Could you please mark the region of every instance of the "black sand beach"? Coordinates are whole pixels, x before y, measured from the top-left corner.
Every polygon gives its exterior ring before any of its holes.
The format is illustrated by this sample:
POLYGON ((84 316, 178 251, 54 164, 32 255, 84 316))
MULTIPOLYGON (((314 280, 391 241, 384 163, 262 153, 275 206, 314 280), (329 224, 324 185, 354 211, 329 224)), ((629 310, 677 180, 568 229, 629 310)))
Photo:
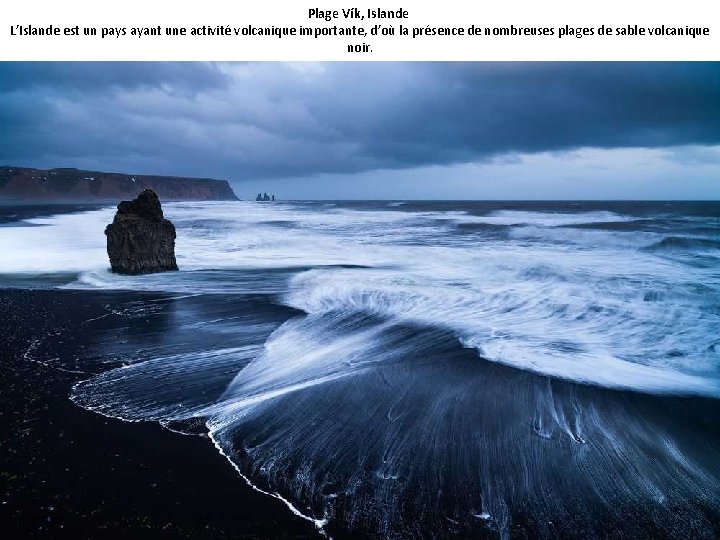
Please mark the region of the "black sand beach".
MULTIPOLYGON (((319 538, 321 533, 337 540, 474 539, 715 539, 720 531, 718 389, 717 204, 529 203, 506 209, 498 203, 367 203, 299 203, 271 206, 242 203, 167 205, 181 241, 179 272, 123 277, 108 272, 103 229, 111 218, 107 209, 54 215, 22 211, 47 218, 1 226, 0 301, 0 527, 12 538, 319 538), (285 498, 297 511, 247 485, 219 449, 259 488, 285 498)), ((18 210, 7 207, 7 219, 16 219, 18 210)))
MULTIPOLYGON (((318 538, 313 525, 291 514, 282 503, 252 490, 203 437, 175 434, 154 423, 128 423, 100 416, 75 406, 68 398, 72 384, 113 365, 100 357, 96 337, 113 329, 121 319, 108 314, 108 308, 119 310, 141 297, 146 299, 151 295, 52 290, 0 290, 0 359, 0 434, 0 527, 5 538, 259 538, 318 538)), ((147 330, 159 322, 151 317, 140 324, 147 330)))

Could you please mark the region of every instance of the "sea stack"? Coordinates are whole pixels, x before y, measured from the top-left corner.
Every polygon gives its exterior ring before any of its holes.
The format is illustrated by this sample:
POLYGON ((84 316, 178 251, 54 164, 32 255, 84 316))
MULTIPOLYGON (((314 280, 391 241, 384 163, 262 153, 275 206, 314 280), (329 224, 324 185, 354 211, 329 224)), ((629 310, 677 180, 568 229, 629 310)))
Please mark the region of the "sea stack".
POLYGON ((159 198, 154 191, 147 189, 139 194, 137 198, 131 201, 123 201, 117 206, 118 210, 112 223, 106 226, 107 246, 112 272, 133 275, 178 270, 174 250, 176 234, 174 225, 164 217, 159 198))

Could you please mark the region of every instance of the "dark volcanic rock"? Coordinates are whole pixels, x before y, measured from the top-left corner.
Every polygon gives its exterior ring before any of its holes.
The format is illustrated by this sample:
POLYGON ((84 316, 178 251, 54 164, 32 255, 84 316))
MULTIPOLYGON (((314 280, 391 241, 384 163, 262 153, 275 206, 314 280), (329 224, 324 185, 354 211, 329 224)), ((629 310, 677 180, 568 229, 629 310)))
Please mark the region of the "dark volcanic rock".
POLYGON ((178 270, 174 250, 176 234, 174 225, 164 217, 158 196, 154 191, 147 189, 140 193, 135 200, 120 202, 113 223, 108 225, 105 230, 107 238, 107 249, 113 272, 124 274, 142 274, 178 270))

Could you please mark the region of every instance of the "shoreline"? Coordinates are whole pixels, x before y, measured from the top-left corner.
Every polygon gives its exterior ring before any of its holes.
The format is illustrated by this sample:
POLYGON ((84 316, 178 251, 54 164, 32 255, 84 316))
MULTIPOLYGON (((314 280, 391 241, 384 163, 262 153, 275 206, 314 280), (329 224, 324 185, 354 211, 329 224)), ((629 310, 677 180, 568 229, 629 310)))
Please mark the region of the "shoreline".
POLYGON ((135 297, 160 296, 150 294, 0 289, 0 312, 4 321, 0 373, 3 383, 3 398, 0 402, 0 423, 2 435, 0 462, 0 525, 10 537, 27 538, 263 538, 300 539, 321 538, 313 524, 288 512, 287 506, 248 487, 204 436, 181 436, 153 422, 123 422, 82 409, 68 398, 73 384, 92 375, 93 363, 99 373, 110 367, 97 356, 91 338, 97 330, 112 324, 105 315, 108 301, 126 302, 135 297))

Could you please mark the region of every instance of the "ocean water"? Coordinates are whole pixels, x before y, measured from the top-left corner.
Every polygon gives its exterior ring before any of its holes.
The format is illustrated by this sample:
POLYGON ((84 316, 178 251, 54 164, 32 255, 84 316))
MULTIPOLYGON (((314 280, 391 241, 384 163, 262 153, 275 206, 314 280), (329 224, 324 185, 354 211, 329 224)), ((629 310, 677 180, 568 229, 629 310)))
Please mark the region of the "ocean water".
POLYGON ((625 537, 712 538, 717 532, 720 508, 720 203, 557 202, 553 203, 447 202, 166 203, 165 215, 177 225, 177 257, 181 272, 129 277, 109 273, 103 229, 113 218, 113 207, 3 221, 12 208, 0 209, 0 266, 0 286, 154 291, 218 306, 215 319, 185 313, 176 325, 189 335, 210 328, 216 338, 139 351, 125 343, 123 366, 77 384, 71 397, 81 407, 128 421, 155 421, 182 433, 209 432, 210 440, 248 482, 316 525, 320 534, 335 537, 421 538, 602 537, 620 530, 625 537))

